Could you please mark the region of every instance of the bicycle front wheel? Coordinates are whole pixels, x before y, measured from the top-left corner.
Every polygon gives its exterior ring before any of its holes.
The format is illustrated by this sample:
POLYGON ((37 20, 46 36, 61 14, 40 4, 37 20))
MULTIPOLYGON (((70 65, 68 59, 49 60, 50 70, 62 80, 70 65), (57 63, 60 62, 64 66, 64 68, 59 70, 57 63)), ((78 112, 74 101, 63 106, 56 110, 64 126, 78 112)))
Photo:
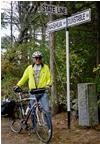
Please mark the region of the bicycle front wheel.
POLYGON ((36 133, 38 137, 41 141, 46 143, 49 142, 52 136, 52 125, 51 120, 47 112, 41 108, 39 108, 35 115, 34 122, 35 127, 36 131, 36 133))
POLYGON ((21 124, 22 114, 21 116, 21 111, 20 107, 15 106, 14 111, 14 113, 12 117, 8 118, 8 123, 11 129, 14 133, 19 133, 22 129, 21 124))

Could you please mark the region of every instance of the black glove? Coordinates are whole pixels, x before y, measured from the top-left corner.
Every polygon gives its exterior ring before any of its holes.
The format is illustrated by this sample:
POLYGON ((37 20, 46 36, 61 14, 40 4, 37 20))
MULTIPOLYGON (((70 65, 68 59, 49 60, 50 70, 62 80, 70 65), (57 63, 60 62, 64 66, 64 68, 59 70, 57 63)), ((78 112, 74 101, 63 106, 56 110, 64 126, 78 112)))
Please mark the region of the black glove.
POLYGON ((13 91, 16 91, 16 89, 20 88, 16 85, 16 86, 13 87, 13 91))
POLYGON ((18 86, 17 85, 13 87, 13 91, 16 92, 21 92, 23 90, 18 86))

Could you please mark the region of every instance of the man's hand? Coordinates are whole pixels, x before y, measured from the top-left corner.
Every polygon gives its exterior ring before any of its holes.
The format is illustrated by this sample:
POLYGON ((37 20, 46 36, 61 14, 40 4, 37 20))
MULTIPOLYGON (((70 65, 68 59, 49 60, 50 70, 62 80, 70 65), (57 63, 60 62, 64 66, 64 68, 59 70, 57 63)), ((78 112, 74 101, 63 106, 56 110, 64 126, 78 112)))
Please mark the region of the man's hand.
POLYGON ((50 88, 50 86, 48 85, 44 88, 47 90, 51 89, 50 88))
POLYGON ((18 87, 17 85, 13 87, 13 91, 16 91, 17 88, 18 90, 19 86, 18 87))

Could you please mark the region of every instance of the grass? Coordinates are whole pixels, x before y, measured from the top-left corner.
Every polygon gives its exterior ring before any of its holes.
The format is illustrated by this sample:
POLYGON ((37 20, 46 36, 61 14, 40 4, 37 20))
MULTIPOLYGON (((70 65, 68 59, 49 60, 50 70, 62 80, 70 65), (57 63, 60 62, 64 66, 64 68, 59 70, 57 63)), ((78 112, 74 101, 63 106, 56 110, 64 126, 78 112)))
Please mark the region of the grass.
POLYGON ((90 129, 90 127, 89 126, 85 126, 77 125, 76 128, 83 129, 90 129))

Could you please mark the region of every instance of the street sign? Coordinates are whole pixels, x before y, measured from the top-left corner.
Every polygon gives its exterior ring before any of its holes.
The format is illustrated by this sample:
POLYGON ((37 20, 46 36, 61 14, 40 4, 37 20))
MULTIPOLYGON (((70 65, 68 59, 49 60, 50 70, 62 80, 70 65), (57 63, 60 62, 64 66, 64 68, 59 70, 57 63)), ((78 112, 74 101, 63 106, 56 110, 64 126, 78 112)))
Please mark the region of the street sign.
POLYGON ((53 5, 48 4, 44 3, 41 3, 40 5, 41 11, 45 13, 49 13, 61 15, 67 15, 67 8, 65 7, 53 5))
POLYGON ((45 31, 49 32, 53 32, 58 30, 63 29, 66 27, 66 18, 57 20, 47 23, 47 30, 45 31))
POLYGON ((49 32, 53 32, 58 30, 63 29, 67 27, 71 27, 77 25, 87 22, 91 20, 91 9, 87 9, 87 10, 82 11, 78 13, 74 14, 70 17, 57 20, 47 23, 47 30, 46 30, 49 34, 49 32))
POLYGON ((68 17, 67 22, 68 23, 68 27, 70 27, 81 24, 87 22, 91 20, 91 9, 87 9, 87 10, 82 11, 78 13, 74 14, 70 17, 68 17))

